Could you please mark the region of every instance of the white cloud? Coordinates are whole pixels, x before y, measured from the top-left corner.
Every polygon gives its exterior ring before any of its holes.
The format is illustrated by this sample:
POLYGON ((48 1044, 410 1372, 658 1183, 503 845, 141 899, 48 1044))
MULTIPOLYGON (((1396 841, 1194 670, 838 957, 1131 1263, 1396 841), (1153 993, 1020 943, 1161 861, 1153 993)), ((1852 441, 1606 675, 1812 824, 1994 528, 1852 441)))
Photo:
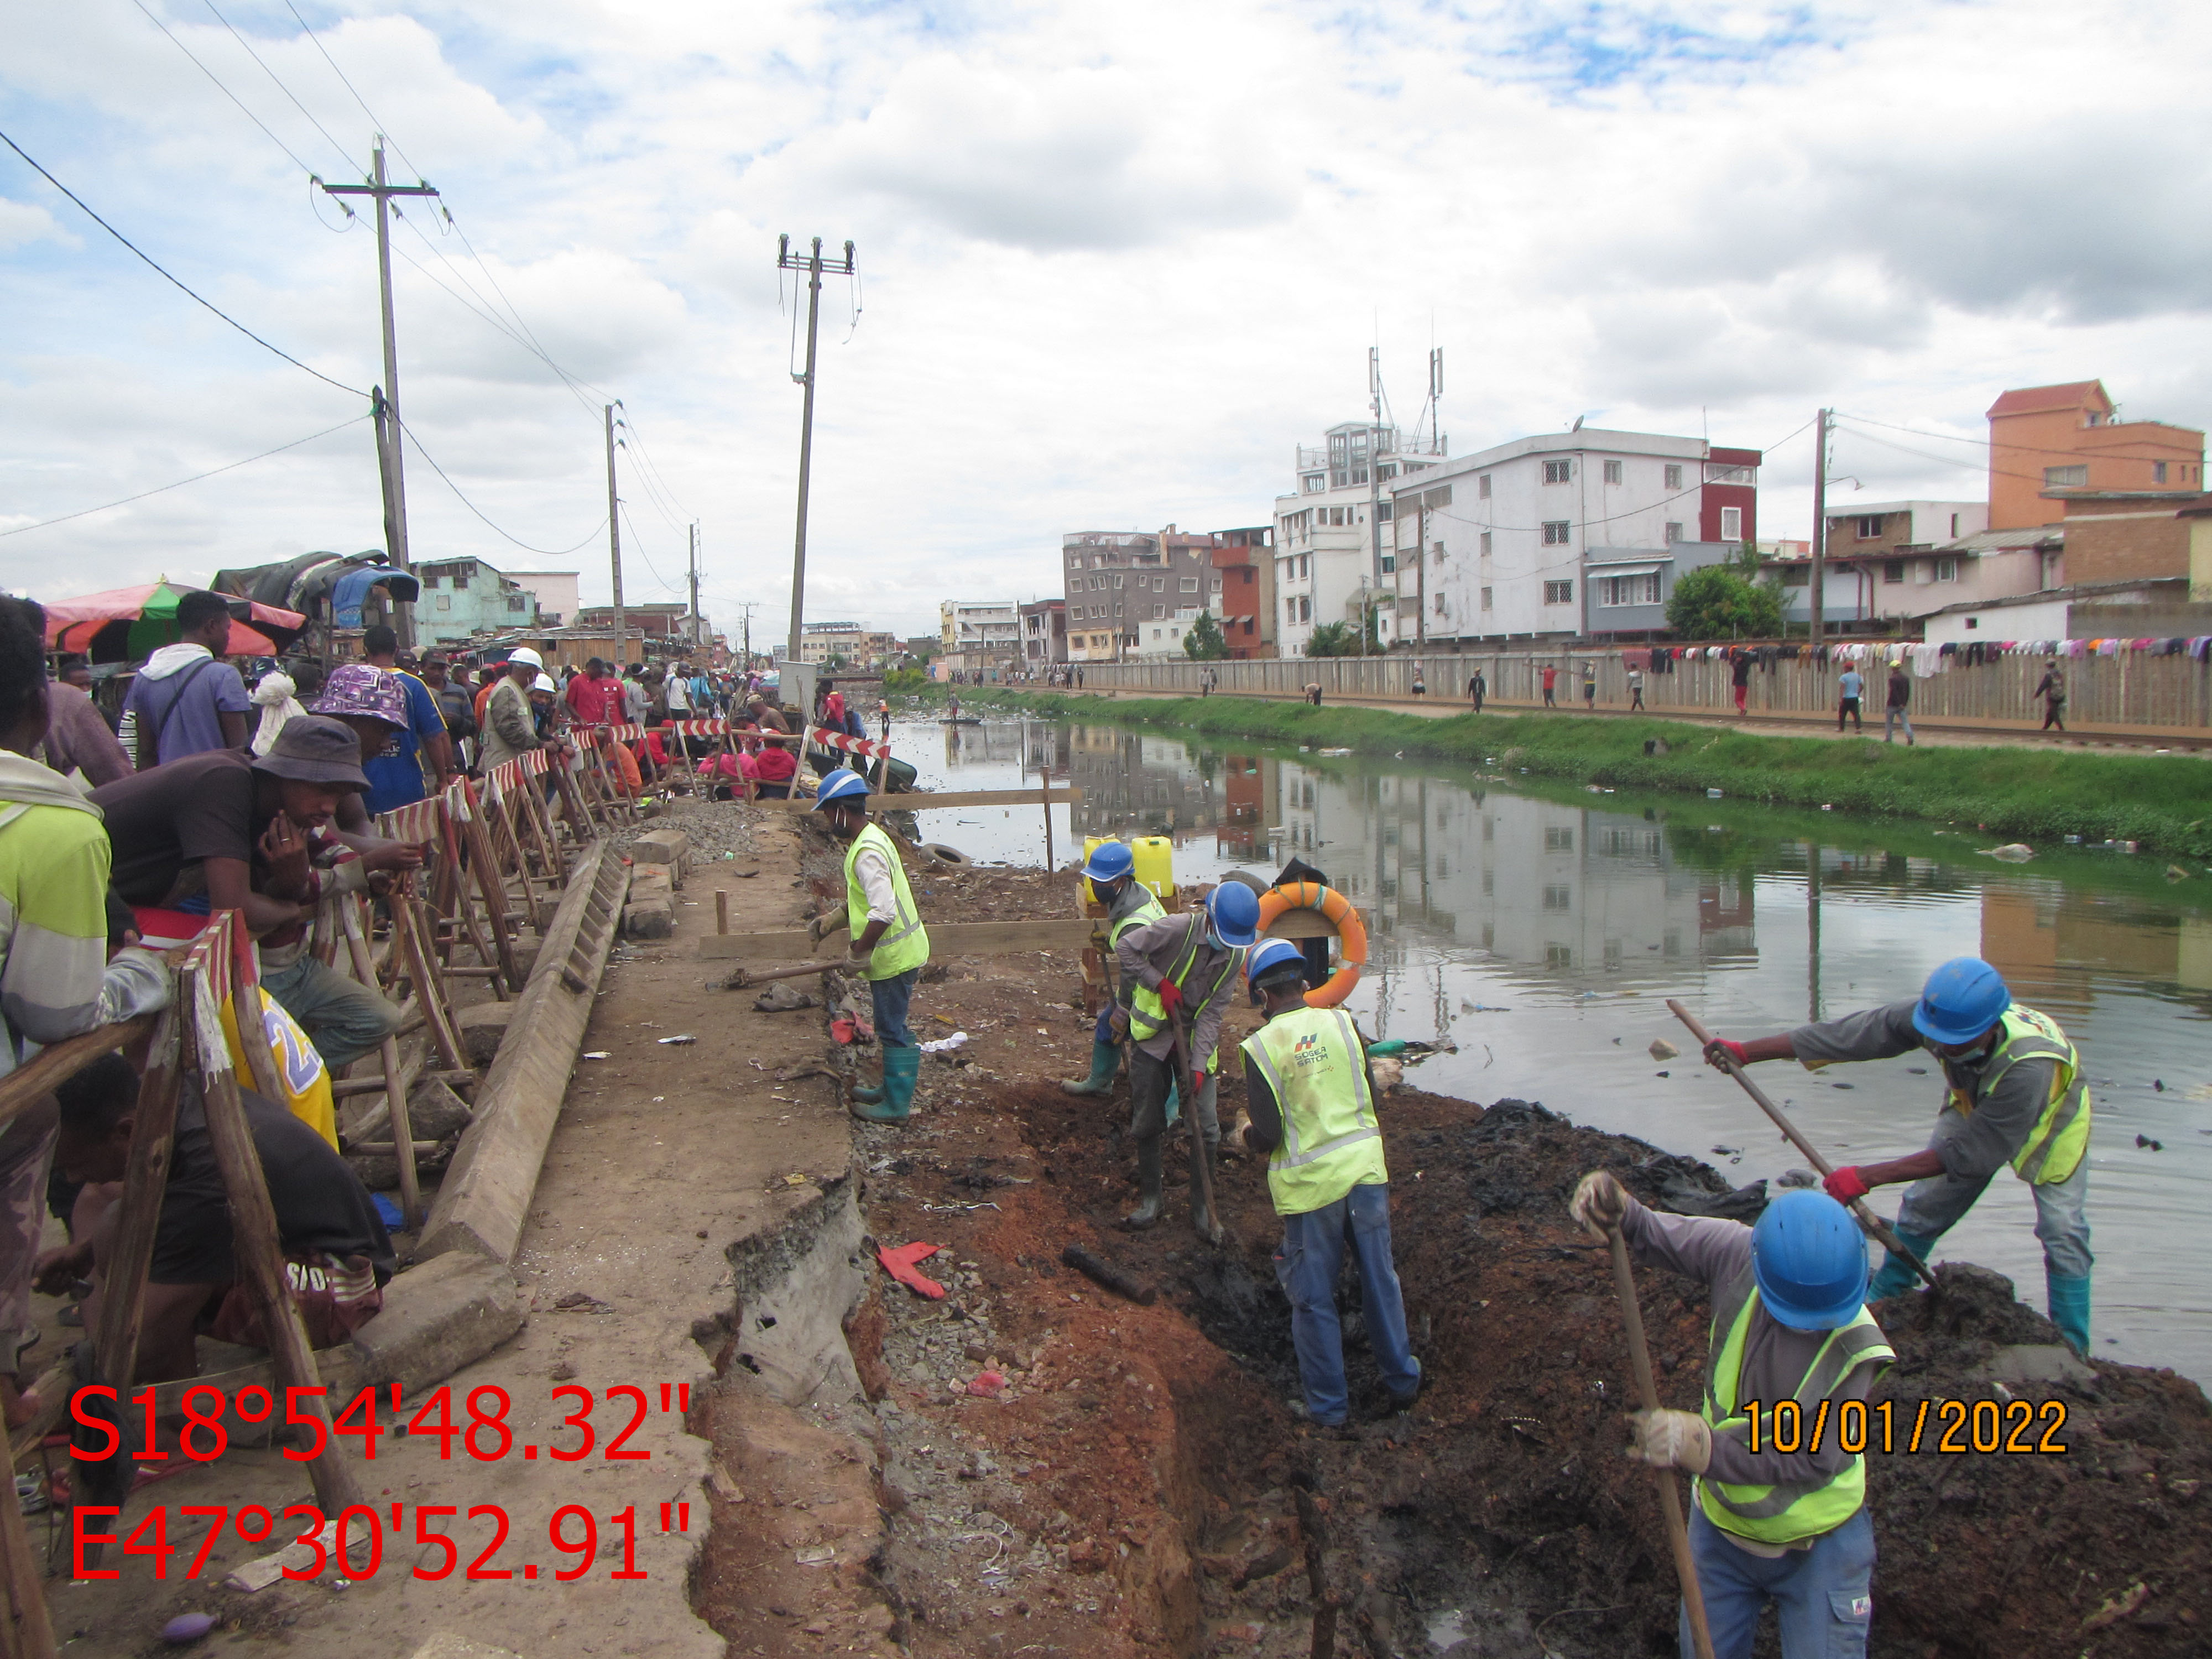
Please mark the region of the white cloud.
POLYGON ((50 240, 71 246, 77 246, 77 239, 60 228, 46 209, 35 204, 0 198, 0 252, 34 241, 50 240))

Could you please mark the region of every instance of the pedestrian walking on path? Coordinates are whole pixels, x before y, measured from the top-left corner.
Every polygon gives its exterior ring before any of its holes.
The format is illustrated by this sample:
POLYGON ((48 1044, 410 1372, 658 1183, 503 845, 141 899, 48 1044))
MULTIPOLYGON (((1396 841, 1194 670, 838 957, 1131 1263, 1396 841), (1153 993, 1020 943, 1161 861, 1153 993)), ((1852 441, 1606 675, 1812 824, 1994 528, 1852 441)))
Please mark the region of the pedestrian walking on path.
POLYGON ((1644 672, 1641 668, 1631 667, 1626 670, 1626 678, 1631 698, 1630 712, 1644 711, 1645 708, 1644 698, 1644 672))
POLYGON ((1863 689, 1863 678, 1856 667, 1846 667, 1839 680, 1839 699, 1837 720, 1837 731, 1841 734, 1846 718, 1853 722, 1855 732, 1863 732, 1861 714, 1863 689))
MULTIPOLYGON (((2014 1002, 1998 970, 1978 957, 1962 956, 1934 970, 1918 997, 1742 1043, 1717 1040, 1707 1049, 1708 1062, 1719 1065, 1722 1050, 1741 1065, 1793 1057, 1814 1071, 1833 1062, 1885 1059, 1924 1048, 1940 1061, 1949 1089, 1926 1150, 1906 1158, 1835 1170, 1824 1183, 1828 1193, 1845 1204, 1881 1185, 1912 1182, 1899 1207, 1895 1231, 1906 1249, 1923 1261, 1937 1241, 1978 1200, 1998 1170, 2008 1164, 2031 1188, 2044 1254, 2049 1316, 2076 1351, 2088 1351, 2092 1257, 2085 1207, 2092 1103, 2075 1048, 2050 1016, 2014 1002)), ((1908 1290, 1917 1276, 1911 1262, 1892 1252, 1875 1279, 1870 1294, 1875 1301, 1908 1290)))
MULTIPOLYGON (((1769 1204, 1754 1228, 1728 1219, 1660 1215, 1640 1204, 1604 1170, 1585 1175, 1570 1202, 1570 1215, 1595 1238, 1618 1232, 1637 1260, 1704 1283, 1712 1310, 1701 1411, 1653 1410, 1632 1413, 1632 1457, 1659 1468, 1682 1468, 1695 1477, 1689 1544, 1716 1659, 1750 1659, 1763 1606, 1775 1603, 1782 1659, 1862 1659, 1868 1647, 1876 1541, 1865 1500, 1864 1454, 1843 1450, 1840 1435, 1792 1436, 1793 1451, 1782 1452, 1756 1419, 1777 1401, 1795 1402, 1807 1422, 1836 1423, 1844 1402, 1863 1402, 1896 1354, 1865 1305, 1867 1267, 1864 1238, 1845 1207, 1820 1192, 1789 1191, 1769 1204)), ((1694 1652, 1686 1604, 1679 1621, 1680 1652, 1694 1652)))
POLYGON ((1541 671, 1541 690, 1543 707, 1556 708, 1555 689, 1558 671, 1556 667, 1547 665, 1541 671))
POLYGON ((817 791, 814 811, 822 814, 834 834, 848 843, 844 866, 849 940, 847 966, 867 980, 870 986, 875 1034, 883 1055, 883 1084, 854 1088, 851 1115, 868 1123, 895 1124, 907 1121, 919 1073, 921 1050, 907 1021, 912 992, 930 955, 929 941, 896 848, 883 829, 870 820, 866 809, 870 787, 858 773, 836 768, 817 791))
POLYGON ((1731 678, 1735 707, 1739 716, 1745 716, 1747 713, 1747 695, 1749 680, 1753 664, 1753 656, 1749 651, 1739 650, 1731 654, 1731 678))
POLYGON ((1477 668, 1469 680, 1468 689, 1473 712, 1479 714, 1481 711, 1487 689, 1486 677, 1480 669, 1477 668))
POLYGON ((2065 673, 2055 657, 2047 660, 2045 672, 2033 694, 2045 702, 2045 714, 2041 730, 2047 731, 2055 728, 2063 736, 2065 731, 2063 719, 2067 696, 2065 673))
POLYGON ((1909 747, 1915 744, 1915 738, 1907 713, 1911 697, 1911 683, 1901 659, 1893 659, 1889 665, 1885 714, 1885 743, 1893 743, 1895 728, 1902 724, 1909 747))

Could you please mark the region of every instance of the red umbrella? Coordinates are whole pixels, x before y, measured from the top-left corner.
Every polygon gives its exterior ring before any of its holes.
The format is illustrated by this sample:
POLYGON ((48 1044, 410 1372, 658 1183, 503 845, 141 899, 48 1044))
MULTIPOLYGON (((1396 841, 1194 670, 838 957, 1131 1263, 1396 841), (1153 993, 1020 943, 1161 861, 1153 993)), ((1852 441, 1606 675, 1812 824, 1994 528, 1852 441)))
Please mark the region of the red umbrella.
MULTIPOLYGON (((100 662, 141 659, 178 637, 174 617, 178 602, 188 590, 168 585, 165 579, 155 583, 110 590, 46 604, 46 642, 50 649, 83 652, 100 662)), ((305 615, 226 595, 233 618, 224 654, 274 656, 289 646, 307 623, 305 615), (246 624, 241 615, 267 626, 269 633, 246 624)))

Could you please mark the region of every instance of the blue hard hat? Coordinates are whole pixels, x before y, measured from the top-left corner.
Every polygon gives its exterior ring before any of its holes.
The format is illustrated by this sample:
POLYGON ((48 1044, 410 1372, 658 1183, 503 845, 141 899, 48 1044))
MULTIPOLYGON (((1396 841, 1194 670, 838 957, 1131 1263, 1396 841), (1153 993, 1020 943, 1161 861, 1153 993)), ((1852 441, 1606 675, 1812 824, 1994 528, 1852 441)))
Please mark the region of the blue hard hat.
POLYGON ((1923 1036, 1934 1042, 1953 1045, 1972 1042, 1996 1024, 2012 1003, 2008 989, 1996 969, 1977 957, 1961 957, 1943 963, 1929 976, 1913 1016, 1913 1024, 1923 1036))
POLYGON ((872 793, 865 779, 850 769, 836 768, 820 781, 813 810, 818 811, 829 805, 842 801, 857 802, 872 793))
POLYGON ((1133 871, 1134 857, 1133 848, 1117 840, 1101 842, 1092 852, 1080 871, 1083 876, 1094 881, 1111 881, 1128 876, 1133 871))
POLYGON ((1212 930, 1225 945, 1239 948, 1250 945, 1257 937, 1259 900, 1253 890, 1240 882, 1224 882, 1210 894, 1205 902, 1212 930))
POLYGON ((1800 1330, 1832 1330, 1850 1321, 1863 1306, 1869 1279, 1868 1253, 1864 1237, 1845 1206, 1820 1190, 1805 1189, 1784 1193, 1768 1205, 1753 1231, 1752 1248, 1754 1279, 1767 1310, 1782 1324, 1800 1330))
POLYGON ((1247 983, 1255 983, 1267 974, 1286 965, 1296 967, 1303 972, 1304 963, 1304 953, 1296 944, 1288 939, 1267 939, 1250 952, 1246 965, 1247 983))

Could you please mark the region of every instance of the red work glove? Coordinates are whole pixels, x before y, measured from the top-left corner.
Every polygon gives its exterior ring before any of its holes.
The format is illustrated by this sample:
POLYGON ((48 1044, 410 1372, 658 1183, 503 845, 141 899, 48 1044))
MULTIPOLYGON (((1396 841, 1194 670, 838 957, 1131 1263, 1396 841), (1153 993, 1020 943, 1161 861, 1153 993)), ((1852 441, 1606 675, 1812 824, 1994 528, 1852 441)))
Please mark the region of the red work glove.
POLYGON ((1183 1006, 1185 1000, 1179 986, 1172 981, 1163 981, 1158 994, 1164 1012, 1172 1018, 1176 1016, 1183 1006))
POLYGON ((1824 1189, 1832 1199, 1847 1205, 1864 1196, 1871 1190, 1856 1166, 1837 1167, 1823 1182, 1824 1189))
POLYGON ((1740 1067, 1749 1065, 1745 1046, 1738 1042, 1724 1039, 1713 1039, 1705 1048, 1705 1057, 1708 1064, 1718 1069, 1727 1070, 1723 1056, 1740 1067))

